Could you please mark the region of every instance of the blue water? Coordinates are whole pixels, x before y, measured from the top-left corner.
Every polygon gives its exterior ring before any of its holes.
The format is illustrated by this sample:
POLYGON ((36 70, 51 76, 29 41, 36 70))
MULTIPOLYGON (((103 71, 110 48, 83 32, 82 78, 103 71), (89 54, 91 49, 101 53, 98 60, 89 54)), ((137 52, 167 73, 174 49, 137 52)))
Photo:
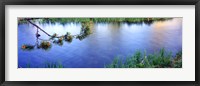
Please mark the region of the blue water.
MULTIPOLYGON (((82 40, 74 39, 71 43, 63 42, 65 43, 61 46, 54 44, 52 45, 51 49, 46 51, 41 49, 36 49, 29 51, 25 51, 20 48, 24 44, 36 44, 36 38, 35 36, 36 32, 36 27, 30 24, 19 24, 18 27, 18 68, 26 68, 29 63, 31 68, 41 68, 45 67, 46 62, 56 62, 62 64, 67 68, 102 68, 106 64, 111 63, 115 56, 121 56, 122 58, 126 58, 126 56, 132 55, 136 50, 140 50, 145 51, 149 54, 164 48, 168 51, 172 51, 173 55, 182 49, 182 18, 172 18, 174 19, 163 21, 157 21, 150 24, 142 23, 138 24, 134 23, 130 24, 131 23, 94 23, 94 26, 92 28, 92 34, 82 40)), ((47 32, 51 34, 58 33, 56 34, 63 35, 67 33, 65 32, 70 32, 72 35, 79 34, 81 27, 81 23, 68 23, 64 24, 56 23, 47 23, 43 24, 35 22, 37 25, 47 32)), ((49 37, 43 33, 44 32, 39 31, 42 39, 48 39, 49 37)))

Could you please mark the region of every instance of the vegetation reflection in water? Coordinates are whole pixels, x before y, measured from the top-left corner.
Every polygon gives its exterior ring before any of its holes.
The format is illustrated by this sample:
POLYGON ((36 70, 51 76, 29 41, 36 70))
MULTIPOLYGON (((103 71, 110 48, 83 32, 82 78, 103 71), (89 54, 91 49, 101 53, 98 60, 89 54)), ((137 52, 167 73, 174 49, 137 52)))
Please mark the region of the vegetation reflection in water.
MULTIPOLYGON (((50 49, 52 46, 51 42, 52 43, 62 46, 64 41, 65 42, 71 43, 75 37, 76 40, 77 39, 82 40, 92 33, 92 29, 94 22, 116 22, 121 23, 119 22, 134 23, 141 23, 150 24, 154 22, 155 21, 162 21, 172 19, 170 18, 19 18, 18 24, 25 23, 31 23, 35 26, 37 27, 36 37, 37 39, 36 43, 34 45, 30 44, 23 44, 21 48, 25 51, 34 50, 36 46, 37 49, 50 50, 50 49), (52 22, 50 23, 61 22, 59 23, 64 24, 67 22, 80 22, 81 24, 81 29, 80 34, 73 35, 72 36, 70 32, 66 32, 66 34, 59 34, 55 33, 51 35, 44 31, 49 37, 49 39, 41 39, 40 37, 39 30, 41 30, 42 29, 33 22, 38 21, 41 23, 45 23, 52 22)), ((156 52, 153 54, 146 55, 146 52, 142 52, 139 50, 136 52, 131 56, 127 56, 125 60, 121 57, 117 57, 109 64, 105 64, 104 68, 181 68, 182 66, 182 51, 180 51, 174 56, 169 52, 165 51, 164 47, 163 49, 162 47, 159 52, 156 52)), ((45 68, 66 68, 61 63, 57 62, 46 62, 45 64, 45 68)), ((27 67, 27 68, 31 68, 31 66, 28 62, 27 67)))

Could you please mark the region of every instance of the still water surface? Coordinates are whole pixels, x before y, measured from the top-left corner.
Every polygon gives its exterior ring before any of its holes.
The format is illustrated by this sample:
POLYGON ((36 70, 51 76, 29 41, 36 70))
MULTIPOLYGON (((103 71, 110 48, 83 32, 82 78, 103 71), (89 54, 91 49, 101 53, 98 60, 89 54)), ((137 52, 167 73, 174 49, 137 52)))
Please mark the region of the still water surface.
MULTIPOLYGON (((18 27, 18 67, 26 68, 28 63, 33 68, 37 67, 41 68, 45 66, 45 62, 57 62, 63 64, 64 67, 71 68, 102 68, 106 64, 111 63, 115 56, 119 56, 125 59, 127 55, 128 56, 132 55, 137 49, 142 51, 146 50, 147 54, 149 54, 164 48, 168 51, 172 51, 173 55, 182 49, 182 18, 172 18, 174 19, 163 21, 156 21, 151 24, 141 23, 131 23, 133 24, 125 23, 94 23, 92 30, 92 34, 82 40, 74 39, 71 43, 63 42, 65 43, 61 46, 53 44, 50 50, 46 51, 41 49, 35 49, 31 51, 23 51, 20 47, 24 44, 36 44, 36 39, 35 35, 36 33, 36 29, 33 25, 29 24, 19 24, 18 27)), ((81 23, 68 23, 64 24, 56 23, 47 23, 43 24, 39 23, 35 23, 47 32, 51 34, 58 33, 56 34, 63 35, 67 33, 65 32, 70 32, 72 35, 79 34, 81 27, 81 23)), ((44 39, 48 39, 49 37, 40 31, 41 36, 40 38, 44 39)))

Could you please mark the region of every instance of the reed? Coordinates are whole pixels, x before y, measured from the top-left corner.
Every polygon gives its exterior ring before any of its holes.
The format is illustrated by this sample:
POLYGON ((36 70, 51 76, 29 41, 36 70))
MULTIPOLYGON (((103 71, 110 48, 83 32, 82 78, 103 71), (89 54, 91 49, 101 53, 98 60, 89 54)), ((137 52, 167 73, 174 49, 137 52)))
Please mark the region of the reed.
POLYGON ((181 51, 177 53, 174 57, 172 56, 171 52, 166 52, 164 48, 163 48, 157 53, 146 55, 146 52, 142 53, 141 51, 138 51, 134 54, 133 55, 126 58, 124 62, 123 59, 119 57, 114 58, 114 60, 109 64, 105 65, 106 68, 181 68, 182 66, 182 53, 181 51))

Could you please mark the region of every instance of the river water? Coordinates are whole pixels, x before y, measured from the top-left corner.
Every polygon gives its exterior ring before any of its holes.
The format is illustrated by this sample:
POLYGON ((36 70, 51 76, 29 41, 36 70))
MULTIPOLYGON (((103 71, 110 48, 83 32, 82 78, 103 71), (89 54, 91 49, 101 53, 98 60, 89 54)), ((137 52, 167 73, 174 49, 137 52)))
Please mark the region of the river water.
MULTIPOLYGON (((137 50, 146 51, 148 55, 155 51, 159 51, 161 48, 165 48, 167 51, 171 51, 174 56, 178 51, 182 50, 182 18, 173 18, 173 19, 162 21, 156 21, 152 23, 94 23, 92 30, 92 34, 82 40, 75 39, 70 43, 66 42, 61 46, 54 44, 52 45, 51 49, 46 51, 41 49, 36 49, 29 51, 25 51, 20 48, 24 44, 36 44, 36 38, 35 36, 36 32, 36 27, 30 24, 19 24, 18 27, 18 68, 26 68, 28 63, 31 68, 44 68, 46 63, 47 62, 58 63, 62 64, 65 68, 103 68, 105 64, 109 64, 113 61, 114 57, 119 56, 125 58, 133 54, 137 50)), ((56 33, 60 35, 63 35, 69 32, 73 35, 79 34, 81 27, 81 23, 67 23, 63 24, 59 23, 35 23, 50 34, 56 33)), ((48 39, 49 37, 45 34, 39 30, 40 35, 41 35, 40 39, 48 39)))

